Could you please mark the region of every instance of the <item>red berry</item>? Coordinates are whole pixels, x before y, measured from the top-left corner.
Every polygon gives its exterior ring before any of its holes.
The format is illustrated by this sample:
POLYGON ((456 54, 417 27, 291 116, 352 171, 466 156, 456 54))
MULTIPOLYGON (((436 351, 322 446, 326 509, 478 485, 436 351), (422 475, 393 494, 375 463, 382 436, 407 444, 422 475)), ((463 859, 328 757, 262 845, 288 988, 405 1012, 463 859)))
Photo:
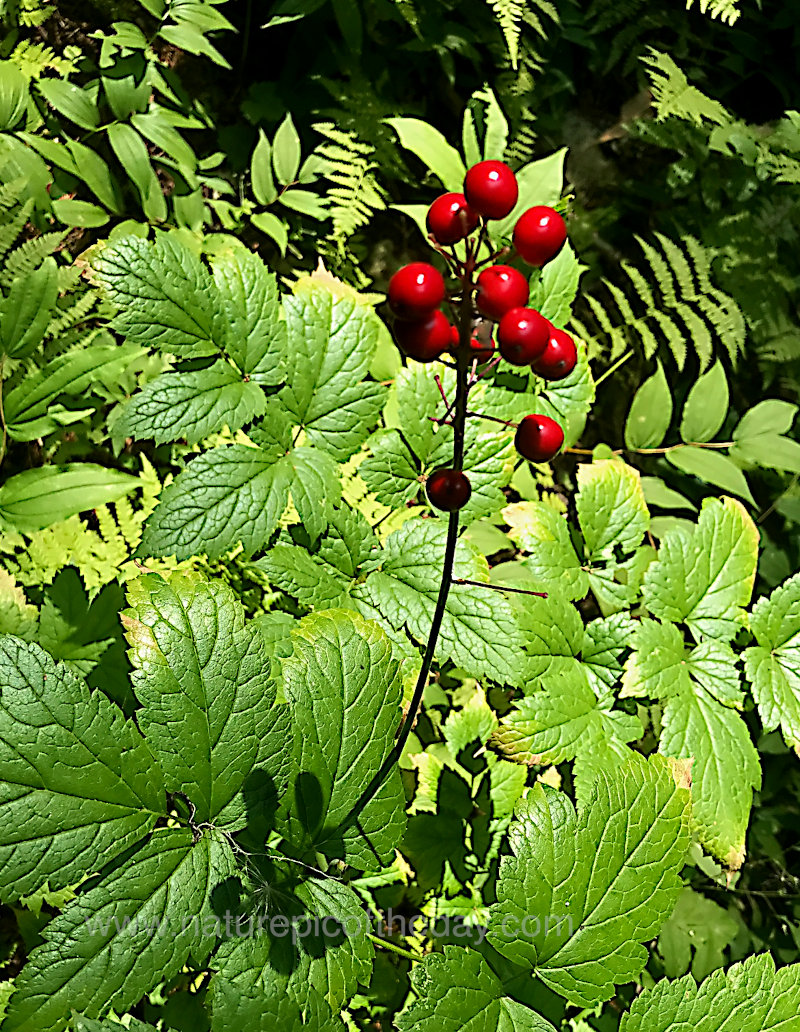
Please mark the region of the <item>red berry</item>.
POLYGON ((577 350, 573 340, 564 330, 553 328, 545 349, 539 357, 533 361, 532 366, 535 372, 547 380, 561 380, 571 373, 577 363, 577 350))
POLYGON ((552 208, 547 206, 535 206, 524 212, 517 221, 513 235, 514 246, 519 254, 528 264, 538 267, 543 266, 558 254, 567 238, 567 229, 563 217, 552 208))
POLYGON ((399 318, 412 320, 427 319, 433 310, 443 301, 445 294, 445 285, 442 276, 432 265, 422 262, 413 262, 398 270, 390 279, 388 293, 388 302, 391 309, 399 318))
POLYGON ((474 210, 488 218, 501 219, 508 215, 513 209, 517 201, 519 191, 515 174, 507 164, 496 160, 488 160, 477 163, 468 170, 464 182, 464 192, 467 202, 474 210))
POLYGON ((507 312, 500 321, 497 332, 497 337, 501 355, 511 364, 520 366, 529 365, 542 354, 546 347, 553 328, 547 319, 534 309, 519 306, 507 312))
POLYGON ((479 214, 470 208, 464 195, 459 193, 446 193, 435 199, 428 211, 426 222, 428 230, 439 244, 446 245, 457 243, 470 234, 478 226, 479 214))
POLYGON ((458 327, 454 325, 451 325, 450 334, 451 332, 450 342, 449 347, 451 351, 455 351, 458 349, 460 342, 460 331, 458 327))
POLYGON ((394 327, 395 338, 404 354, 421 362, 431 362, 438 358, 450 346, 452 326, 440 310, 434 310, 425 321, 398 321, 394 327))
POLYGON ((547 416, 534 414, 526 416, 519 424, 515 437, 515 445, 518 452, 525 458, 534 463, 546 462, 552 459, 562 447, 564 440, 563 430, 557 422, 547 416))
POLYGON ((426 491, 430 502, 435 508, 449 512, 461 509, 468 501, 471 495, 471 485, 469 480, 463 472, 450 468, 443 468, 435 471, 427 478, 426 491))
POLYGON ((493 265, 481 272, 477 280, 478 291, 476 300, 478 308, 486 317, 498 322, 506 312, 513 308, 525 306, 529 296, 529 288, 527 280, 518 270, 506 265, 493 265))

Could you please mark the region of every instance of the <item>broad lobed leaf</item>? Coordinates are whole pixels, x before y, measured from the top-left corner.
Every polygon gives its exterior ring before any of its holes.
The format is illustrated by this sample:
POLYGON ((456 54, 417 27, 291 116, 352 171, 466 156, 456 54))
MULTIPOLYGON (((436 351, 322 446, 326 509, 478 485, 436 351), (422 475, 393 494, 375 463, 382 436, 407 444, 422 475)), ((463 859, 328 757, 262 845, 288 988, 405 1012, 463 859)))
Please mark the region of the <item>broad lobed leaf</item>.
POLYGON ((528 797, 511 835, 514 856, 502 859, 496 904, 492 905, 488 939, 506 958, 528 967, 551 988, 576 1003, 590 1007, 613 996, 615 984, 636 979, 647 959, 647 950, 642 944, 655 934, 672 909, 681 885, 679 876, 688 843, 688 793, 677 785, 665 760, 656 757, 648 761, 634 754, 622 767, 599 774, 592 797, 576 815, 567 797, 539 785, 528 797))
POLYGON ((55 889, 80 881, 142 838, 166 812, 166 787, 156 758, 136 728, 101 691, 90 692, 86 685, 40 648, 7 634, 0 638, 0 829, 0 900, 12 901, 36 891, 47 882, 55 889))

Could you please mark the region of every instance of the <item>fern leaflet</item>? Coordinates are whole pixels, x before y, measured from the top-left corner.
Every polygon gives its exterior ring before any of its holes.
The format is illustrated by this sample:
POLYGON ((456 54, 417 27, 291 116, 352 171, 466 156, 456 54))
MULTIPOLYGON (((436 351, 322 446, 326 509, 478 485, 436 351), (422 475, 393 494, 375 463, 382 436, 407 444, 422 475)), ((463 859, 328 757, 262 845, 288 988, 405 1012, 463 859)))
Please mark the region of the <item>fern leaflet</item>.
POLYGON ((326 138, 326 142, 320 145, 318 152, 324 163, 326 177, 332 185, 327 194, 330 214, 333 224, 333 239, 341 247, 350 236, 369 221, 373 213, 386 207, 385 194, 376 181, 374 170, 376 166, 372 159, 375 150, 369 145, 359 140, 355 133, 339 129, 331 123, 317 123, 312 127, 326 138))
POLYGON ((603 284, 608 297, 604 300, 588 294, 585 299, 588 309, 587 318, 593 327, 578 318, 572 321, 581 336, 600 347, 607 346, 612 360, 633 345, 639 345, 649 359, 663 344, 669 348, 679 368, 683 368, 689 345, 697 355, 702 370, 710 363, 716 346, 724 347, 734 362, 744 345, 745 321, 736 301, 712 282, 710 268, 717 251, 703 247, 694 237, 686 236, 677 242, 657 233, 655 245, 637 237, 645 262, 645 267, 640 268, 627 261, 622 262, 620 268, 626 281, 623 286, 606 280, 603 284))

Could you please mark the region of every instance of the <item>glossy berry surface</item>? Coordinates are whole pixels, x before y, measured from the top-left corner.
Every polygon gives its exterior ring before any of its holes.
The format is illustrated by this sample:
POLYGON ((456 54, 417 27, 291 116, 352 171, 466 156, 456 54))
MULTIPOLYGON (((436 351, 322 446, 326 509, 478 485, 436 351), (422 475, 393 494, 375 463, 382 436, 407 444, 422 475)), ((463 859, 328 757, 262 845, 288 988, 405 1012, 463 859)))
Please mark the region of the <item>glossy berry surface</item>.
POLYGON ((468 204, 464 195, 459 193, 446 193, 437 198, 430 206, 426 220, 428 230, 440 245, 449 245, 459 242, 471 233, 478 225, 479 215, 468 204))
POLYGON ((511 309, 525 306, 529 296, 529 288, 527 280, 518 270, 506 265, 493 265, 482 271, 477 279, 478 291, 476 301, 479 312, 497 322, 511 309))
POLYGON ((398 321, 394 327, 395 338, 404 354, 421 362, 430 362, 435 360, 450 346, 452 338, 452 326, 441 311, 435 310, 430 315, 428 319, 420 321, 398 321))
POLYGON ((529 365, 543 353, 548 343, 553 328, 548 320, 534 309, 523 307, 510 309, 501 319, 497 331, 498 346, 502 357, 511 364, 520 366, 529 365))
POLYGON ((539 375, 548 380, 561 380, 570 374, 577 363, 577 351, 574 341, 565 331, 553 327, 550 337, 543 352, 532 364, 534 371, 539 375))
POLYGON ((563 431, 558 423, 549 417, 542 415, 533 414, 525 417, 520 423, 516 432, 515 445, 518 452, 525 458, 534 463, 540 463, 549 461, 559 452, 564 442, 564 436, 563 431))
POLYGON ((468 501, 471 495, 471 485, 469 480, 463 472, 450 468, 443 468, 433 472, 427 479, 426 490, 429 500, 434 507, 444 511, 451 512, 462 508, 468 501))
POLYGON ((477 163, 468 170, 464 182, 464 193, 467 201, 474 210, 487 218, 502 219, 511 212, 517 201, 519 192, 516 176, 509 166, 497 160, 488 160, 477 163))
POLYGON ((445 295, 445 285, 442 275, 430 264, 422 262, 415 262, 402 267, 391 277, 388 290, 388 300, 389 306, 398 318, 413 320, 427 319, 433 310, 441 304, 445 295))
POLYGON ((535 206, 524 212, 517 221, 513 234, 513 244, 520 256, 530 265, 541 267, 557 255, 565 243, 567 236, 566 224, 560 214, 548 206, 535 206))

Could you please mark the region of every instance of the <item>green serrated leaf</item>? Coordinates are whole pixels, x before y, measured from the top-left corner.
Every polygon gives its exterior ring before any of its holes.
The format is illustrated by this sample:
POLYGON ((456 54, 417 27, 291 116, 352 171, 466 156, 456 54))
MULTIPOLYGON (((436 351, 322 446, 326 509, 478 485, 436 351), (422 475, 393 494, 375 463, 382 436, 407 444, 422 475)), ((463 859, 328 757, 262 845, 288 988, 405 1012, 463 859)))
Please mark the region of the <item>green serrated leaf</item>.
POLYGON ((553 260, 547 263, 532 288, 528 304, 540 312, 557 327, 562 328, 566 326, 572 315, 572 306, 577 295, 580 278, 586 267, 579 262, 568 241, 553 260))
POLYGON ((691 965, 692 975, 700 980, 724 964, 724 950, 737 934, 740 926, 733 916, 716 903, 687 887, 681 892, 674 910, 662 928, 658 940, 658 949, 664 960, 665 972, 670 979, 685 974, 691 965))
POLYGON ((298 286, 295 294, 284 301, 288 331, 287 385, 279 394, 280 401, 296 423, 304 428, 310 442, 324 449, 340 461, 346 460, 360 447, 374 425, 385 400, 386 389, 379 384, 364 380, 377 344, 379 330, 378 319, 373 310, 351 291, 351 296, 320 284, 312 279, 298 286))
POLYGON ((123 1012, 166 979, 179 973, 190 954, 201 963, 208 955, 218 935, 213 896, 220 884, 235 874, 235 861, 227 840, 209 831, 194 845, 190 829, 160 828, 124 865, 110 873, 93 888, 76 899, 45 927, 43 944, 34 950, 18 979, 4 1024, 6 1032, 39 1032, 43 1027, 58 1032, 66 1027, 73 1008, 92 1018, 112 1007, 123 1012))
POLYGON ((285 355, 287 344, 286 326, 281 317, 281 308, 276 276, 270 272, 256 254, 241 247, 233 247, 228 250, 216 252, 210 261, 217 290, 215 320, 215 338, 223 351, 246 376, 261 386, 274 386, 280 384, 285 374, 285 355))
POLYGON ((579 668, 574 667, 548 683, 545 689, 534 692, 518 702, 510 714, 505 717, 495 739, 502 751, 519 763, 545 765, 575 760, 574 774, 577 790, 578 806, 584 806, 588 803, 594 781, 601 771, 609 772, 623 765, 632 754, 626 743, 642 736, 643 730, 640 720, 623 712, 611 710, 612 699, 599 700, 590 686, 586 673, 579 668))
POLYGON ((512 826, 511 842, 514 856, 502 859, 496 904, 492 905, 488 938, 494 947, 511 961, 529 967, 550 989, 587 1008, 612 997, 616 984, 637 978, 649 955, 643 943, 654 936, 672 909, 681 886, 679 875, 688 845, 687 817, 688 793, 677 786, 665 760, 656 757, 646 761, 634 753, 623 767, 599 775, 592 798, 577 816, 566 797, 537 785, 528 797, 518 825, 512 826))
POLYGON ((5 635, 0 640, 0 805, 4 817, 0 839, 0 900, 10 901, 37 890, 48 881, 53 889, 78 882, 85 873, 95 870, 144 836, 166 810, 165 785, 157 762, 134 725, 100 692, 90 693, 86 685, 37 646, 5 635))
POLYGON ((196 811, 198 823, 213 821, 217 827, 236 825, 244 816, 250 775, 257 767, 260 780, 269 782, 273 804, 288 775, 287 713, 276 705, 276 688, 269 676, 269 665, 261 636, 252 625, 245 626, 243 608, 227 585, 175 577, 167 582, 154 573, 132 583, 128 597, 130 608, 123 619, 134 669, 131 682, 142 707, 137 713, 139 724, 161 764, 169 792, 186 794, 196 811))
POLYGON ((768 597, 762 597, 753 608, 749 624, 758 644, 747 649, 744 654, 745 671, 753 692, 765 732, 780 727, 784 738, 789 746, 800 752, 800 573, 784 583, 768 597))
POLYGON ((256 383, 243 381, 241 373, 223 361, 217 361, 211 367, 195 372, 167 372, 149 382, 127 402, 113 426, 115 437, 132 437, 138 440, 151 439, 157 444, 185 438, 189 444, 194 444, 225 426, 233 432, 266 411, 266 396, 256 383))
MULTIPOLYGON (((405 627, 417 641, 424 643, 427 639, 439 589, 447 528, 441 521, 411 519, 388 538, 379 568, 353 589, 353 599, 366 606, 365 615, 380 614, 396 632, 405 627)), ((523 663, 523 639, 513 611, 500 592, 481 587, 455 583, 451 589, 436 650, 439 662, 451 658, 470 675, 517 683, 523 663)), ((486 580, 488 571, 485 560, 462 540, 456 550, 454 579, 486 580)))
POLYGON ((643 584, 644 603, 650 612, 661 619, 677 623, 685 622, 698 640, 703 635, 730 641, 744 621, 743 607, 750 601, 755 577, 758 548, 758 531, 740 501, 726 499, 705 499, 696 527, 691 534, 682 527, 671 529, 663 537, 657 560, 648 567, 643 584))
POLYGON ((128 237, 103 249, 95 264, 98 278, 108 297, 120 309, 111 324, 130 341, 146 347, 152 346, 181 357, 211 355, 217 351, 213 338, 213 290, 211 276, 199 260, 181 241, 177 234, 161 233, 154 243, 136 236, 128 237))
POLYGON ((546 598, 535 598, 520 604, 519 620, 525 634, 525 643, 528 660, 526 671, 529 684, 539 678, 560 675, 575 668, 577 664, 577 659, 585 639, 582 622, 576 607, 556 590, 550 590, 546 598))
POLYGON ((391 642, 377 625, 369 623, 355 613, 340 610, 308 616, 292 634, 293 654, 283 662, 283 688, 291 707, 296 734, 297 774, 286 801, 284 834, 296 843, 370 871, 390 862, 404 827, 404 796, 398 768, 392 772, 352 826, 339 830, 391 749, 394 732, 399 722, 402 687, 398 661, 394 657, 391 642))
POLYGON ((746 725, 737 712, 719 703, 696 682, 691 692, 683 692, 668 699, 664 709, 660 751, 667 756, 692 759, 693 821, 699 829, 701 841, 712 853, 733 869, 740 867, 745 855, 745 839, 754 790, 760 787, 761 775, 759 759, 746 725))
POLYGON ((526 555, 523 564, 533 579, 545 589, 555 584, 559 593, 568 599, 584 598, 588 590, 588 580, 572 543, 566 519, 549 506, 538 502, 522 502, 507 506, 502 510, 504 521, 510 526, 509 535, 526 555))
POLYGON ((582 433, 588 413, 595 396, 595 386, 590 371, 586 346, 580 341, 576 340, 578 357, 576 365, 572 372, 562 380, 546 382, 543 386, 536 405, 536 412, 549 416, 559 422, 565 433, 565 445, 569 447, 577 441, 582 433))
POLYGON ((348 585, 343 579, 339 579, 322 563, 318 561, 302 548, 278 543, 254 564, 266 574, 272 584, 291 595, 308 608, 328 609, 346 605, 348 585))
POLYGON ((215 975, 210 989, 214 999, 218 992, 225 998, 237 993, 243 997, 268 998, 276 992, 304 1002, 310 989, 321 995, 336 1013, 354 996, 359 984, 368 985, 371 974, 374 950, 368 935, 369 922, 365 915, 360 898, 351 888, 332 877, 298 880, 296 865, 278 865, 268 882, 254 884, 252 888, 251 911, 243 926, 243 934, 224 940, 214 959, 215 975))
POLYGON ((250 987, 250 992, 243 991, 239 985, 217 978, 214 985, 213 999, 212 1032, 226 1032, 233 1028, 245 1028, 250 1032, 304 1032, 345 1032, 345 1027, 338 1015, 334 1015, 326 1000, 312 988, 307 989, 302 999, 271 987, 263 990, 257 986, 250 987))
POLYGON ((685 1028, 704 1032, 793 1032, 798 1025, 797 1013, 800 1006, 800 965, 785 966, 776 972, 774 962, 768 953, 749 957, 743 962, 732 966, 726 971, 716 971, 698 987, 691 974, 675 982, 662 980, 636 997, 629 1012, 623 1016, 619 1032, 682 1032, 685 1028))
POLYGON ((330 456, 315 449, 297 448, 276 460, 268 451, 243 445, 230 445, 199 454, 163 493, 159 505, 146 525, 139 553, 143 555, 175 555, 181 558, 203 553, 216 557, 240 543, 248 555, 264 546, 277 527, 291 497, 310 534, 316 537, 324 530, 329 513, 340 498, 341 485, 336 465, 330 456))
POLYGON ((649 516, 638 471, 616 460, 603 460, 590 463, 583 463, 578 468, 579 489, 576 501, 578 518, 585 541, 588 555, 594 557, 610 557, 617 546, 624 552, 631 552, 640 544, 649 525, 649 516))
POLYGON ((430 955, 412 970, 412 984, 417 998, 396 1019, 397 1028, 403 1032, 520 1032, 554 1032, 553 1026, 529 1008, 507 996, 502 983, 479 953, 469 949, 446 945, 443 952, 430 955))

